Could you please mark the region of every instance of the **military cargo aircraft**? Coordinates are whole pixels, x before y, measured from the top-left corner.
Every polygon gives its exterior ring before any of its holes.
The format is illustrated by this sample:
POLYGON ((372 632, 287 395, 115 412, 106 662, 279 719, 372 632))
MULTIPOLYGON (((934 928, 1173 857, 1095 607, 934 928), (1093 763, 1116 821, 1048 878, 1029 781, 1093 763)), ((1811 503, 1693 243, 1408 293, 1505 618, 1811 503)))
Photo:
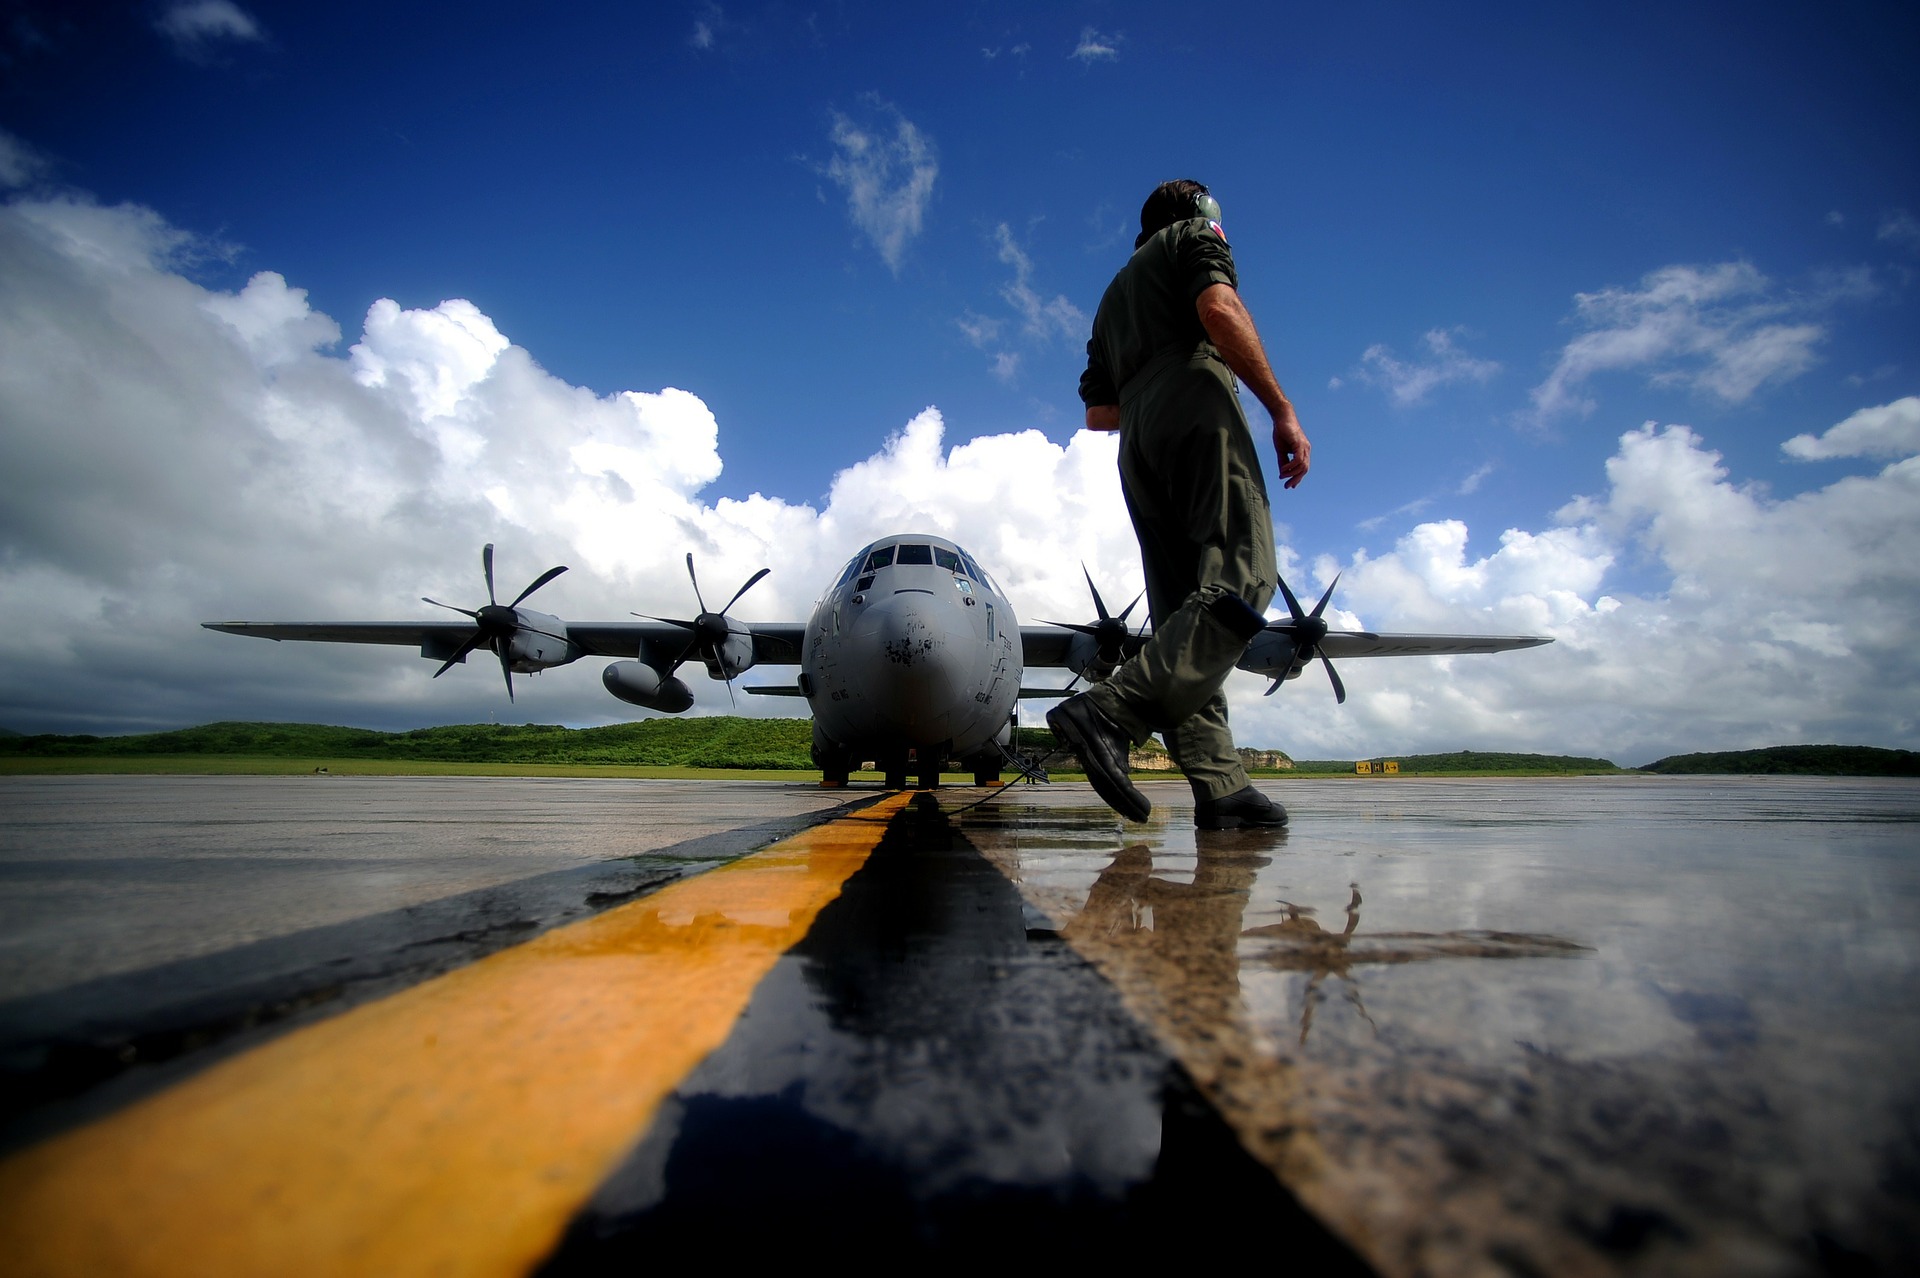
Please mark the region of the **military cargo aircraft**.
MULTIPOLYGON (((957 760, 982 785, 998 780, 1003 766, 1022 766, 1009 748, 1017 699, 1066 697, 1081 680, 1102 680, 1147 640, 1127 622, 1139 599, 1112 615, 1089 575, 1094 621, 1021 626, 1007 597, 987 571, 958 544, 926 533, 885 536, 858 551, 822 595, 808 622, 741 623, 728 612, 769 570, 757 571, 718 611, 706 608, 690 553, 686 561, 699 611, 691 619, 635 615, 637 621, 571 622, 522 606, 529 596, 568 569, 550 568, 506 605, 496 601, 491 543, 481 553, 488 603, 473 610, 422 598, 466 618, 446 621, 305 623, 204 622, 208 629, 269 639, 409 646, 441 664, 434 678, 483 648, 497 656, 511 700, 514 673, 530 674, 592 656, 617 658, 603 668, 602 683, 615 698, 646 709, 677 714, 692 707, 693 693, 677 672, 695 659, 732 694, 733 681, 756 665, 799 665, 793 685, 748 687, 749 693, 803 698, 813 712, 813 757, 828 785, 845 784, 850 772, 872 760, 892 789, 905 788, 910 771, 931 789, 948 760, 957 760), (1059 667, 1074 676, 1063 688, 1023 688, 1025 671, 1059 667)), ((1333 585, 1309 613, 1282 582, 1289 617, 1269 622, 1238 666, 1272 679, 1268 695, 1319 658, 1341 702, 1346 694, 1331 658, 1490 653, 1546 644, 1546 637, 1417 635, 1331 630, 1323 617, 1333 585)))

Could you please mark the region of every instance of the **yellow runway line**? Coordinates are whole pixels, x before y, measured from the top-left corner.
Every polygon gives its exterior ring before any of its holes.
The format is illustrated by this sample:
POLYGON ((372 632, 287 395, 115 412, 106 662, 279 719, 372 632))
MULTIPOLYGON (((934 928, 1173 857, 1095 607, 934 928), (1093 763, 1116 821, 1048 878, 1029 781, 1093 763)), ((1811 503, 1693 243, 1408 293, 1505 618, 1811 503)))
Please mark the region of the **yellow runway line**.
POLYGON ((645 1129, 663 1098, 726 1037, 761 979, 863 865, 906 793, 732 863, 231 1058, 128 1109, 0 1162, 0 1268, 10 1275, 524 1274, 546 1256, 572 1218, 645 1129))

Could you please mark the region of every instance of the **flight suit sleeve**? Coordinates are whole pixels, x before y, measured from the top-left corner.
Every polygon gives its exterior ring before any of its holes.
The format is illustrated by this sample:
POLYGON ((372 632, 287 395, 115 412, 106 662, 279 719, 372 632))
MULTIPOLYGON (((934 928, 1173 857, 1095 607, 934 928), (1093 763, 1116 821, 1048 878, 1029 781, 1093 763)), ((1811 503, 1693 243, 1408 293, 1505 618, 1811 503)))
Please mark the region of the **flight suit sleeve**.
POLYGON ((1188 301, 1193 302, 1210 286, 1223 283, 1237 290, 1237 274, 1230 249, 1217 224, 1205 219, 1193 219, 1176 228, 1172 246, 1174 262, 1181 289, 1188 301))
POLYGON ((1113 405, 1119 403, 1119 395, 1096 339, 1090 339, 1087 345, 1088 359, 1087 366, 1080 379, 1079 393, 1083 403, 1089 406, 1113 405))

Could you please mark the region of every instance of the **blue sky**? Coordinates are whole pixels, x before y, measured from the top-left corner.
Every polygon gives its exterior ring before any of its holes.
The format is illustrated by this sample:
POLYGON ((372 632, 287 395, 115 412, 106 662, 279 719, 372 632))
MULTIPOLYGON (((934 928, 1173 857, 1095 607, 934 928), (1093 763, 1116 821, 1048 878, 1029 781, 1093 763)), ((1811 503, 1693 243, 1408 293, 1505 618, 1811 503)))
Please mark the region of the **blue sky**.
MULTIPOLYGON (((1414 560, 1453 524, 1462 572, 1499 554, 1503 532, 1597 538, 1560 570, 1589 611, 1605 597, 1648 603, 1641 641, 1680 594, 1750 617, 1726 583, 1751 580, 1736 546, 1709 570, 1686 558, 1656 497, 1621 487, 1634 465, 1622 437, 1648 423, 1689 430, 1685 458, 1720 455, 1708 488, 1753 502, 1778 537, 1797 497, 1846 505, 1841 480, 1887 483, 1887 447, 1785 451, 1783 443, 1920 394, 1914 271, 1920 260, 1920 99, 1910 78, 1920 18, 1911 5, 1213 5, 1202 13, 1149 5, 769 6, 282 5, 199 2, 9 8, 0 107, 14 206, 143 210, 174 238, 142 260, 208 296, 234 295, 270 271, 340 332, 311 350, 342 368, 380 298, 411 317, 461 298, 559 385, 596 397, 679 388, 712 413, 720 472, 682 493, 698 512, 757 495, 831 519, 836 478, 873 461, 922 409, 937 407, 946 447, 1033 431, 1070 450, 1086 321, 1131 242, 1140 201, 1157 180, 1194 175, 1221 198, 1246 298, 1315 446, 1313 475, 1275 505, 1290 564, 1311 588, 1341 569, 1414 560)), ((1797 654, 1777 626, 1708 667, 1850 654, 1860 712, 1822 719, 1837 690, 1717 728, 1638 720, 1623 740, 1719 744, 1816 726, 1911 745, 1914 706, 1869 706, 1880 643, 1852 633, 1797 654)), ((1510 597, 1396 593, 1384 568, 1348 603, 1369 626, 1472 630, 1529 617, 1510 597)), ((1025 492, 1004 554, 1088 553, 1062 506, 1025 492)), ((1327 748, 1363 746, 1439 715, 1446 687, 1380 685, 1425 710, 1320 731, 1327 748)), ((526 545, 528 575, 580 543, 495 500, 485 535, 526 545)), ((26 602, 166 570, 196 576, 201 561, 174 553, 54 586, 15 584, 26 602)), ((1507 687, 1446 730, 1520 737, 1528 689, 1507 687)), ((142 685, 129 726, 235 708, 217 696, 183 703, 142 685)), ((0 707, 0 720, 38 727, 87 717, 39 690, 0 707)), ((54 530, 10 526, 7 562, 60 561, 54 530)), ((465 527, 444 546, 396 534, 393 554, 468 565, 465 527)), ((1856 558, 1912 529, 1882 492, 1891 520, 1834 549, 1856 558)), ((57 306, 11 258, 20 323, 57 306)), ((1043 615, 1070 574, 1035 572, 1031 615, 1043 615)), ((1896 569, 1860 578, 1903 607, 1915 591, 1896 569)), ((363 690, 327 702, 369 719, 385 701, 363 690)), ((638 589, 648 571, 607 561, 600 578, 638 589)), ((1 427, 21 442, 35 416, 20 399, 1 427)), ((459 716, 471 706, 409 702, 395 714, 459 716)), ((79 464, 49 469, 80 493, 100 486, 79 464)), ((624 613, 616 607, 583 593, 575 615, 624 613)), ((567 701, 569 722, 618 711, 567 701)), ((1106 556, 1124 577, 1124 520, 1106 556)), ((1906 409, 1879 430, 1904 439, 1906 409)))

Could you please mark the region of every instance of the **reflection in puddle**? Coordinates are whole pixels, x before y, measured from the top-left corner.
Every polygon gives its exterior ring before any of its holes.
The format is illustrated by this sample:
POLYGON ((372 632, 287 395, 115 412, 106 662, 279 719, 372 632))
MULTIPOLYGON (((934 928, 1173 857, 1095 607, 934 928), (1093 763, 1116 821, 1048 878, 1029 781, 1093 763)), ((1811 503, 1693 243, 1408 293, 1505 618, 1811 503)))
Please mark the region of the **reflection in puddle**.
POLYGON ((1920 1091, 1909 1066, 1920 1050, 1920 871, 1906 835, 1920 815, 1920 788, 1758 780, 1750 785, 1507 782, 1310 786, 1290 838, 1225 839, 1192 829, 1176 802, 1130 828, 1060 792, 966 818, 966 833, 1176 1055, 1248 1149, 1385 1274, 1920 1272, 1920 1091))
POLYGON ((1282 900, 1287 915, 1282 922, 1247 929, 1241 935, 1268 943, 1252 960, 1278 970, 1308 973, 1302 996, 1299 1043, 1307 1043, 1315 1008, 1324 997, 1322 984, 1329 975, 1338 978, 1348 999, 1365 1022, 1377 1032, 1379 1028, 1367 1011, 1352 970, 1355 966, 1407 964, 1447 958, 1503 959, 1569 957, 1592 952, 1590 947, 1550 935, 1466 929, 1439 933, 1409 931, 1366 933, 1357 931, 1363 899, 1357 884, 1350 884, 1345 925, 1340 933, 1329 933, 1314 919, 1314 908, 1282 900))
POLYGON ((848 1222, 831 1233, 835 1261, 859 1270, 927 1260, 1035 1264, 1052 1255, 1099 1269, 1187 1255, 1174 1233, 1143 1235, 1139 1222, 1209 1217, 1220 1247, 1282 1246, 1319 1275, 1365 1274, 1365 1267, 1285 1192, 1097 974, 1051 929, 1036 928, 1014 885, 958 834, 930 794, 898 813, 865 863, 763 981, 723 1044, 679 1084, 644 1138, 600 1187, 542 1273, 634 1272, 664 1256, 722 1250, 733 1261, 790 1260, 796 1240, 822 1238, 823 1222, 848 1222))

